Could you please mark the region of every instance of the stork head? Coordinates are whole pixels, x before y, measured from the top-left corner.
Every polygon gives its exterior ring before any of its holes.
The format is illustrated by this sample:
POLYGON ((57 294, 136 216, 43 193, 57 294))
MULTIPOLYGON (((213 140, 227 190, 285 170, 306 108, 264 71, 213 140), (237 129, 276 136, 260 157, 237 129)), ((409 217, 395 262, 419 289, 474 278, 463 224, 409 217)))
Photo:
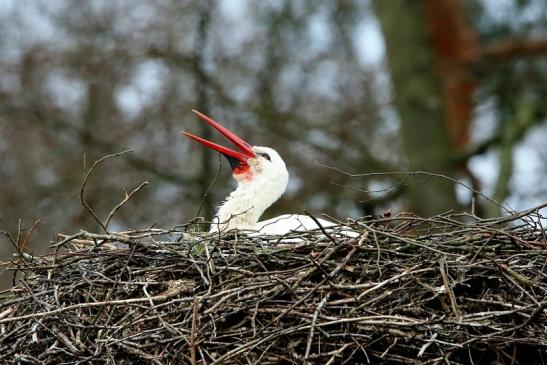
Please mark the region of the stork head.
POLYGON ((235 151, 184 131, 182 133, 186 136, 202 144, 207 147, 217 151, 224 155, 228 160, 232 169, 233 177, 237 180, 239 184, 247 184, 259 187, 264 190, 263 193, 275 196, 275 200, 282 195, 286 188, 289 175, 284 161, 276 151, 268 147, 252 146, 241 138, 211 118, 195 110, 193 110, 199 117, 221 133, 225 137, 237 147, 239 151, 235 151))

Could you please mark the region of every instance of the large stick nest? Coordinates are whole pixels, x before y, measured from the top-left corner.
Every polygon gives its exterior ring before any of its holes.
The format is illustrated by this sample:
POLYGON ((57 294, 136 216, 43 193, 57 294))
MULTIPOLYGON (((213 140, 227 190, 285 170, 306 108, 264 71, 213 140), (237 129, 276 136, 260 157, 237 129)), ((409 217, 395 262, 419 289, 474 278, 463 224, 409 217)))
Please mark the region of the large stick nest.
POLYGON ((360 220, 350 224, 361 236, 348 238, 339 228, 326 232, 294 233, 283 238, 236 235, 221 237, 186 233, 187 226, 165 231, 157 229, 105 234, 80 233, 59 238, 53 254, 37 257, 21 253, 8 266, 20 275, 16 286, 0 294, 0 359, 7 363, 146 363, 169 364, 282 363, 322 363, 489 364, 538 364, 547 362, 547 243, 546 234, 537 209, 497 220, 474 220, 461 216, 441 216, 425 219, 404 215, 391 218, 360 220))

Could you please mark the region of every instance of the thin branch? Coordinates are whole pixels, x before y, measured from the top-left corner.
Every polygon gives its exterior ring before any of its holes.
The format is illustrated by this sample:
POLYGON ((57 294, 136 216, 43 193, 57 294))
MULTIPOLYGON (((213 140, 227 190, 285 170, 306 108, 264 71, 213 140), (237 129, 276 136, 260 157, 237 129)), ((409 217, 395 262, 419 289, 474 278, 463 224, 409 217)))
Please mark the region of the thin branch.
POLYGON ((327 165, 322 163, 315 162, 320 166, 333 170, 353 178, 358 177, 382 176, 397 175, 407 175, 411 176, 420 175, 437 178, 444 179, 456 185, 462 186, 472 192, 493 204, 500 207, 504 211, 508 213, 512 213, 513 211, 485 195, 481 192, 473 188, 462 182, 448 176, 441 174, 424 171, 395 171, 385 172, 363 173, 352 173, 348 172, 336 167, 327 165))
POLYGON ((22 252, 26 250, 30 237, 36 228, 38 227, 42 220, 42 218, 38 218, 32 225, 28 231, 20 242, 18 242, 18 247, 21 249, 18 251, 22 252))
POLYGON ((80 202, 88 211, 105 232, 108 233, 108 230, 106 225, 102 223, 102 222, 98 217, 91 207, 86 201, 84 195, 86 185, 89 178, 97 165, 109 158, 121 156, 121 155, 135 151, 132 149, 104 156, 101 158, 95 161, 89 170, 86 174, 81 186, 80 193, 80 202))
POLYGON ((129 201, 134 194, 140 190, 149 183, 145 181, 135 188, 132 192, 128 194, 126 190, 124 188, 125 196, 125 197, 111 210, 104 225, 106 229, 107 228, 111 220, 115 214, 117 210, 119 210, 123 205, 129 201))
POLYGON ((322 233, 334 243, 336 244, 336 241, 326 230, 316 217, 315 217, 309 212, 305 210, 304 211, 317 225, 320 229, 322 233))

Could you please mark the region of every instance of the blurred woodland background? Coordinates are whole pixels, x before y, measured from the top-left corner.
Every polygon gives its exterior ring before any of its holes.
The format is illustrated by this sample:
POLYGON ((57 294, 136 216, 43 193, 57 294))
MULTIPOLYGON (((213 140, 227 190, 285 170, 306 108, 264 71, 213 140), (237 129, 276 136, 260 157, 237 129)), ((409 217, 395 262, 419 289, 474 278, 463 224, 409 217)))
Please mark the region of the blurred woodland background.
MULTIPOLYGON (((327 213, 341 218, 383 213, 387 209, 430 215, 450 210, 470 211, 474 195, 470 190, 441 177, 400 172, 421 171, 444 175, 483 193, 511 209, 522 209, 547 200, 547 2, 543 0, 342 0, 338 1, 148 0, 1 0, 0 9, 0 228, 34 252, 44 252, 58 232, 73 233, 83 229, 99 231, 99 227, 78 201, 84 174, 101 156, 134 148, 133 152, 101 163, 87 183, 86 198, 102 219, 130 191, 144 181, 149 181, 115 216, 111 226, 115 229, 180 225, 199 214, 208 217, 233 186, 226 161, 179 134, 183 129, 204 137, 226 143, 190 111, 194 108, 215 118, 255 145, 267 145, 279 151, 289 166, 291 182, 287 193, 264 217, 290 212, 327 213), (340 171, 363 175, 353 177, 340 171)), ((501 215, 501 208, 479 197, 474 204, 474 213, 482 217, 501 215)), ((2 236, 0 260, 8 258, 14 250, 2 236)))

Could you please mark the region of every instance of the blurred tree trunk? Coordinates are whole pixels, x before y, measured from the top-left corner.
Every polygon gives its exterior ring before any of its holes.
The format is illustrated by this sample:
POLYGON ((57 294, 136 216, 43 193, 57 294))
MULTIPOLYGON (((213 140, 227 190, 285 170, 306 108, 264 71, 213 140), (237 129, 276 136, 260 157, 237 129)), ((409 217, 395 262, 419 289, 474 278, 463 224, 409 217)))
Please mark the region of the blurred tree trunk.
MULTIPOLYGON (((84 159, 82 179, 95 160, 101 157, 104 152, 98 150, 93 142, 94 135, 104 139, 103 134, 109 125, 114 125, 117 118, 117 111, 114 92, 117 81, 115 77, 109 73, 104 65, 97 64, 93 68, 97 74, 95 76, 91 75, 86 75, 89 81, 86 86, 86 103, 81 116, 82 121, 78 144, 80 149, 77 153, 84 159)), ((108 191, 104 191, 105 187, 100 185, 87 184, 86 202, 91 206, 97 208, 101 201, 104 203, 109 200, 112 196, 108 191)), ((88 211, 83 206, 80 207, 79 214, 75 216, 71 223, 78 226, 89 227, 94 230, 100 230, 100 227, 90 215, 88 211)), ((105 171, 100 169, 96 169, 93 174, 93 178, 103 182, 105 171)))
MULTIPOLYGON (((385 39, 388 65, 390 69, 395 98, 394 103, 400 116, 402 142, 407 154, 409 169, 413 171, 426 171, 454 177, 456 168, 452 162, 453 150, 445 122, 445 107, 442 81, 436 71, 434 52, 430 43, 423 1, 394 1, 374 0, 375 10, 381 25, 385 39)), ((406 186, 408 190, 406 208, 417 214, 426 216, 458 208, 454 184, 442 178, 431 178, 426 180, 406 186)))

